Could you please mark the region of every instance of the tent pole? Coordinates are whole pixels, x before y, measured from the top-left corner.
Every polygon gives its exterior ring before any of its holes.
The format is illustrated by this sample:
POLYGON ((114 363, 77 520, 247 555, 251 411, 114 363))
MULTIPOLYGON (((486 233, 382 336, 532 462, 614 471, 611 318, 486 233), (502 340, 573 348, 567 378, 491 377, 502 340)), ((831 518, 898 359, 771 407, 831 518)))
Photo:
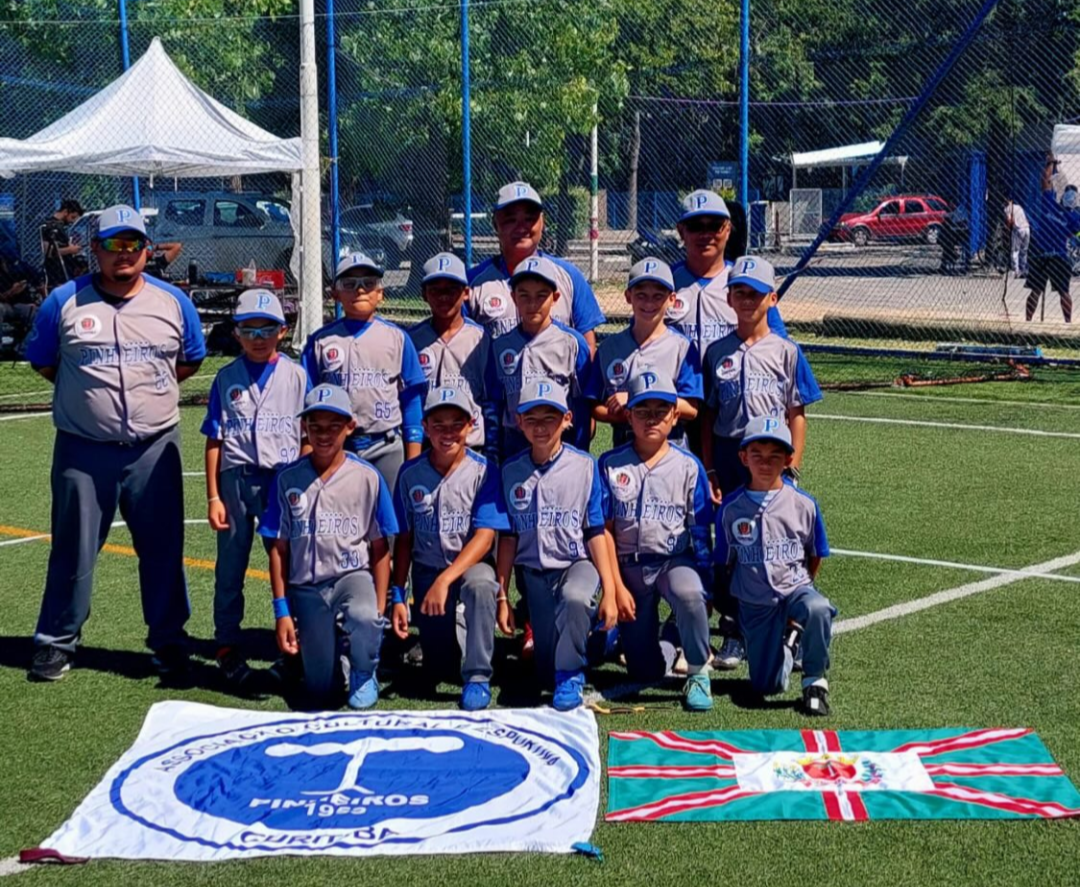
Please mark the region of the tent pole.
POLYGON ((300 0, 300 47, 301 55, 300 78, 302 159, 301 242, 301 265, 300 286, 301 306, 298 334, 302 342, 323 324, 323 289, 320 198, 319 119, 317 69, 315 50, 315 29, 314 0, 300 0))
MULTIPOLYGON (((128 24, 127 15, 126 0, 119 0, 119 15, 122 61, 122 66, 125 73, 130 67, 130 58, 128 24)), ((138 176, 132 178, 132 195, 133 205, 136 210, 141 209, 140 189, 138 176)))

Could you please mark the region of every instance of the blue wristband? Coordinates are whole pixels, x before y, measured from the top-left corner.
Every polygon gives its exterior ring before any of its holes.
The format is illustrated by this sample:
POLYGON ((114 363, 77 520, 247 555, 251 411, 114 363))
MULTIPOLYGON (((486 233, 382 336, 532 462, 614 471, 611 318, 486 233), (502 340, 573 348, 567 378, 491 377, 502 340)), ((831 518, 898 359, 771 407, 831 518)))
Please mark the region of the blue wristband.
POLYGON ((395 585, 390 587, 390 597, 391 605, 406 604, 407 600, 405 589, 399 585, 395 585))
POLYGON ((273 606, 273 611, 275 619, 290 617, 290 612, 288 602, 284 596, 279 598, 274 598, 272 602, 273 606))

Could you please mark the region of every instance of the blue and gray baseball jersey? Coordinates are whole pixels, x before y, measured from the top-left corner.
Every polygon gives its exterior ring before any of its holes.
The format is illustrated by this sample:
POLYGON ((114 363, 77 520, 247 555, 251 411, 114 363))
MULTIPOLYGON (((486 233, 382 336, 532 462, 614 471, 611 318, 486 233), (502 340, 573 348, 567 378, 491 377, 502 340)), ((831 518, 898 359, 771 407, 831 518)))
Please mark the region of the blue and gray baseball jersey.
POLYGON ((406 442, 422 442, 422 400, 427 388, 427 380, 411 340, 401 328, 376 316, 367 322, 341 318, 316 331, 307 342, 301 360, 313 386, 326 382, 340 386, 348 392, 357 424, 357 434, 380 434, 401 427, 406 442))
POLYGON ((716 414, 713 432, 720 437, 741 438, 750 418, 769 416, 786 420, 789 409, 808 405, 821 399, 821 392, 798 345, 772 332, 749 346, 734 332, 710 346, 705 358, 703 376, 706 403, 716 414))
POLYGON ((463 461, 447 475, 441 475, 433 466, 427 453, 405 463, 399 475, 394 498, 394 505, 399 529, 413 533, 413 562, 441 571, 452 564, 476 529, 508 530, 509 525, 503 500, 498 469, 481 456, 468 449, 463 461))
POLYGON ((484 327, 466 318, 465 325, 448 340, 442 339, 428 318, 410 328, 408 334, 418 354, 418 361, 427 379, 430 391, 443 386, 467 390, 477 408, 474 418, 475 425, 467 440, 469 447, 483 446, 486 441, 485 434, 495 430, 486 428, 493 418, 497 421, 486 390, 486 379, 491 340, 485 335, 484 327))
POLYGON ((713 514, 708 481, 702 463, 689 452, 674 446, 650 468, 643 462, 631 443, 602 455, 599 463, 601 480, 607 493, 607 519, 612 521, 617 556, 646 555, 659 557, 685 555, 693 557, 698 566, 707 567, 710 562, 709 543, 713 514))
POLYGON ((604 528, 606 510, 604 489, 595 459, 587 453, 564 444, 554 458, 546 465, 536 466, 528 450, 505 463, 502 470, 502 486, 511 532, 518 537, 516 564, 537 569, 565 569, 575 562, 589 558, 585 540, 604 528))
MULTIPOLYGON (((501 255, 486 260, 468 271, 470 291, 467 307, 469 317, 484 326, 492 338, 507 334, 519 324, 518 312, 510 294, 510 279, 513 269, 508 269, 501 255)), ((591 286, 576 266, 565 260, 540 251, 536 255, 544 256, 554 264, 558 278, 558 289, 560 296, 552 308, 552 317, 580 333, 589 332, 604 323, 605 319, 591 286)))
MULTIPOLYGON (((599 345, 593 365, 592 395, 600 402, 605 402, 612 394, 628 391, 628 380, 638 372, 648 369, 657 370, 674 381, 678 395, 688 400, 701 400, 703 396, 700 359, 696 348, 690 340, 675 330, 669 329, 656 339, 641 345, 634 339, 632 326, 617 334, 606 338, 599 345)), ((614 441, 617 446, 628 441, 631 436, 629 426, 617 423, 613 428, 614 441)), ((686 432, 677 424, 670 436, 680 439, 686 432)))
POLYGON ((26 358, 35 368, 56 367, 53 413, 54 424, 60 430, 97 441, 129 443, 148 438, 176 425, 179 420, 179 389, 176 370, 177 362, 195 363, 205 358, 206 350, 198 314, 187 295, 170 285, 144 274, 143 287, 131 298, 119 300, 101 293, 95 286, 93 275, 82 276, 54 290, 39 308, 26 347, 26 358))
POLYGON ((200 431, 207 437, 221 441, 221 470, 249 465, 270 469, 298 459, 301 442, 301 424, 298 415, 304 406, 304 396, 311 387, 306 371, 284 355, 278 355, 274 360, 259 364, 240 356, 218 372, 211 388, 207 413, 200 431))
POLYGON ((260 523, 259 533, 266 537, 285 540, 289 542, 288 584, 292 586, 317 584, 349 572, 370 569, 370 542, 396 534, 399 529, 393 507, 391 494, 381 476, 373 466, 351 453, 346 453, 345 461, 325 483, 307 456, 279 470, 267 510, 260 523))
POLYGON ((807 557, 828 557, 829 548, 820 509, 814 498, 785 480, 780 490, 758 493, 742 488, 724 501, 717 518, 714 560, 719 565, 734 565, 731 581, 731 593, 737 599, 753 605, 770 605, 812 582, 807 565, 807 557))

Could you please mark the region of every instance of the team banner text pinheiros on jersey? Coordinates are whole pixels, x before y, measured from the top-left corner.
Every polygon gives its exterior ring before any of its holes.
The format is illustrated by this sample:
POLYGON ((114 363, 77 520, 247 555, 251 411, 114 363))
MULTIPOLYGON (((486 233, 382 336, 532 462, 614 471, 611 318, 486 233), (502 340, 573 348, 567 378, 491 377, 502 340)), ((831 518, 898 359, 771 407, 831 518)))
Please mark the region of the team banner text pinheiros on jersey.
POLYGON ((1015 819, 1080 817, 1080 794, 1051 757, 1041 740, 1028 728, 865 732, 817 730, 684 733, 611 732, 608 761, 609 799, 606 821, 842 820, 919 819, 1015 819))
POLYGON ((218 860, 280 855, 344 855, 462 853, 488 851, 570 852, 573 844, 590 840, 599 802, 599 747, 595 719, 591 712, 516 711, 462 712, 384 712, 307 714, 242 711, 174 701, 154 704, 135 743, 77 809, 71 819, 41 845, 68 856, 143 859, 218 860))

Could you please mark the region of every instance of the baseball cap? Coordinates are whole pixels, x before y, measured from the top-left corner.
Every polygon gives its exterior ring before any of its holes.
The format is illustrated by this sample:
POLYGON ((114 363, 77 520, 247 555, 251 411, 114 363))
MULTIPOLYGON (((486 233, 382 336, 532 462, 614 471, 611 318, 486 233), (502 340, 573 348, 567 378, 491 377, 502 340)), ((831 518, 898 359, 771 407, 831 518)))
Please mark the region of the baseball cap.
POLYGON ((504 185, 499 191, 493 209, 497 211, 516 202, 526 202, 534 204, 543 209, 543 204, 539 194, 530 184, 522 181, 516 181, 504 185))
POLYGON ((101 212, 95 220, 96 238, 101 239, 112 237, 124 232, 130 231, 138 233, 145 237, 147 232, 141 214, 130 206, 121 204, 112 206, 101 212))
POLYGON ((274 293, 266 289, 251 289, 243 292, 239 297, 233 319, 238 322, 247 320, 262 319, 272 320, 281 325, 285 325, 286 321, 280 301, 274 293))
POLYGON ((566 388, 551 379, 541 378, 532 381, 522 388, 517 410, 518 414, 523 414, 538 406, 550 406, 564 413, 568 412, 566 388))
POLYGON ((728 281, 729 287, 739 284, 747 285, 759 293, 766 294, 773 292, 775 288, 774 268, 767 260, 752 256, 745 256, 737 259, 729 274, 728 281))
POLYGON ((372 271, 378 276, 383 276, 384 270, 380 265, 364 253, 357 252, 347 255, 338 262, 335 272, 335 281, 345 273, 355 268, 367 269, 372 271))
POLYGON ((740 444, 740 449, 744 448, 752 442, 760 440, 767 440, 780 444, 790 453, 794 452, 790 430, 784 420, 773 417, 760 416, 750 420, 747 425, 745 432, 740 444))
POLYGON ((730 219, 730 213, 724 200, 721 196, 712 191, 701 189, 690 192, 683 201, 683 212, 677 221, 682 222, 694 217, 711 215, 730 219))
POLYGON ((348 394, 339 386, 328 384, 320 384, 307 393, 304 402, 304 408, 299 415, 303 416, 316 411, 326 411, 352 418, 353 414, 348 394))
POLYGON ((673 404, 677 402, 678 397, 674 382, 664 373, 651 369, 644 369, 633 374, 628 381, 628 397, 627 408, 632 408, 645 400, 658 400, 673 404))
POLYGON ((522 279, 526 277, 537 277, 550 284, 553 289, 558 289, 558 281, 556 277, 556 269, 554 263, 548 258, 541 256, 532 256, 522 261, 515 269, 510 279, 510 287, 514 286, 522 279))
POLYGON ((454 281, 464 285, 468 284, 467 274, 465 266, 461 259, 449 252, 442 252, 432 257, 424 264, 422 283, 427 283, 434 280, 444 279, 454 281))
POLYGON ((650 281, 664 285, 670 290, 674 291, 675 287, 672 273, 668 264, 662 260, 654 257, 647 257, 634 264, 629 273, 629 281, 627 287, 630 288, 639 283, 650 281))
POLYGON ((467 389, 444 386, 430 389, 426 396, 423 406, 423 416, 426 417, 435 410, 444 407, 454 407, 464 412, 471 418, 475 415, 475 406, 467 389))

